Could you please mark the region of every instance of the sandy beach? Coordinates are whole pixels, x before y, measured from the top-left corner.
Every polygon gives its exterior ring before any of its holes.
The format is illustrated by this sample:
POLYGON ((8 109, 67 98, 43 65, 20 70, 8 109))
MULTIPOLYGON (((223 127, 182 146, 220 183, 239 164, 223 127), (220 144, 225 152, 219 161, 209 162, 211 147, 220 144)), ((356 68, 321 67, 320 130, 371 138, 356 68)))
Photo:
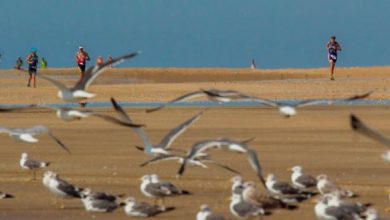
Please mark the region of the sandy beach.
MULTIPOLYGON (((48 170, 56 171, 65 179, 81 187, 90 187, 94 190, 135 196, 139 201, 154 202, 142 195, 139 189, 139 178, 145 174, 157 173, 162 179, 171 181, 194 195, 167 199, 167 206, 176 206, 176 210, 159 216, 154 219, 194 219, 200 205, 206 203, 215 211, 223 214, 230 219, 234 219, 228 209, 231 184, 226 181, 234 175, 212 165, 206 170, 192 166, 181 179, 174 178, 179 163, 167 162, 142 168, 137 166, 149 158, 133 147, 142 143, 130 129, 117 126, 95 118, 90 118, 76 122, 66 123, 58 120, 53 112, 46 110, 38 110, 27 113, 0 113, 1 127, 27 127, 39 124, 47 125, 72 151, 71 155, 66 154, 46 136, 41 136, 39 144, 31 145, 13 142, 4 133, 0 136, 2 143, 0 150, 1 167, 0 182, 1 190, 13 194, 15 199, 1 201, 0 219, 129 219, 121 209, 109 214, 87 213, 79 200, 58 200, 66 206, 62 210, 59 204, 54 204, 54 196, 44 188, 40 178, 36 181, 30 181, 31 175, 19 167, 20 153, 27 152, 33 158, 53 162, 48 170)), ((175 148, 187 149, 196 141, 213 138, 224 137, 240 140, 255 137, 250 145, 258 154, 266 174, 273 173, 280 179, 289 181, 290 172, 285 170, 294 165, 302 165, 307 172, 315 175, 326 173, 337 183, 358 193, 357 202, 371 203, 384 215, 384 208, 390 206, 385 190, 390 188, 390 164, 386 164, 379 156, 387 149, 377 143, 355 133, 349 128, 349 115, 353 112, 371 126, 390 137, 389 106, 315 106, 300 109, 297 116, 289 119, 282 118, 275 109, 263 107, 212 108, 195 124, 174 143, 175 148)), ((369 98, 375 100, 390 99, 390 67, 374 67, 370 68, 337 68, 336 81, 330 81, 326 69, 256 70, 238 69, 113 69, 99 77, 89 90, 99 95, 91 101, 108 101, 110 97, 129 102, 147 102, 166 101, 190 91, 202 88, 234 89, 253 95, 274 99, 344 98, 354 94, 375 91, 369 98)), ((28 74, 14 70, 1 70, 0 75, 0 104, 61 103, 56 96, 56 88, 38 77, 38 89, 26 88, 28 74)), ((152 114, 146 114, 143 109, 129 109, 125 109, 134 120, 147 125, 146 131, 154 142, 159 141, 167 131, 201 110, 197 108, 168 108, 152 114)), ((212 157, 240 171, 245 179, 257 180, 245 157, 229 152, 215 152, 212 157)), ((263 219, 297 219, 304 220, 315 219, 312 202, 306 201, 295 211, 277 211, 263 219)), ((77 69, 49 69, 41 71, 71 85, 78 79, 77 69)), ((113 111, 108 108, 97 111, 114 115, 113 111)), ((257 186, 264 190, 258 181, 257 186)))

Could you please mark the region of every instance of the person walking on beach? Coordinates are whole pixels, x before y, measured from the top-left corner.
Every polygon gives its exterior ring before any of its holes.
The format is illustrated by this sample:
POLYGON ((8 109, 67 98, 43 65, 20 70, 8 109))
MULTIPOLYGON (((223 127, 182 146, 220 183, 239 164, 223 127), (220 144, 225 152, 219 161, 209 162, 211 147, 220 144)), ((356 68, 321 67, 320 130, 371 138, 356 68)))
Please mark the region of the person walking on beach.
MULTIPOLYGON (((80 77, 79 82, 81 81, 84 75, 84 74, 86 67, 86 62, 90 60, 90 58, 88 54, 81 45, 80 47, 79 45, 78 51, 76 54, 76 62, 80 70, 80 77)), ((84 101, 80 101, 79 103, 81 107, 85 107, 86 104, 88 104, 84 101)))
POLYGON ((40 61, 40 65, 41 69, 46 69, 47 67, 47 62, 43 56, 40 61))
POLYGON ((26 58, 26 62, 28 65, 28 67, 29 77, 27 86, 30 87, 31 85, 31 80, 33 80, 33 84, 35 89, 36 87, 36 76, 38 61, 37 49, 32 47, 31 52, 26 58))
MULTIPOLYGON (((113 60, 113 57, 110 55, 109 54, 106 61, 109 62, 113 60)), ((112 65, 110 65, 110 68, 112 68, 112 65)))
POLYGON ((23 61, 21 57, 18 57, 16 61, 15 69, 20 70, 24 69, 23 68, 22 65, 23 67, 23 61))
POLYGON ((330 80, 335 80, 334 75, 334 71, 335 65, 337 61, 337 55, 338 51, 341 51, 342 49, 340 45, 336 40, 336 36, 331 36, 330 41, 327 43, 326 48, 328 51, 328 59, 330 67, 330 80))

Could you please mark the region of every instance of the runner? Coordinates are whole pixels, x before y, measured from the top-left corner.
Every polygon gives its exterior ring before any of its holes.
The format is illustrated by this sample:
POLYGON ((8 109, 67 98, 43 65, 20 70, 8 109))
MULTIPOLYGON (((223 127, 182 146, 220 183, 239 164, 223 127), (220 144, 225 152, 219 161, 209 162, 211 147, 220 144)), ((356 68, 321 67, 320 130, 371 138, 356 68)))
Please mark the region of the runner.
POLYGON ((337 52, 342 50, 341 46, 340 45, 336 40, 336 36, 332 36, 326 46, 326 47, 328 51, 328 59, 330 66, 330 80, 335 80, 334 75, 334 71, 335 65, 337 61, 337 52))
MULTIPOLYGON (((84 74, 86 67, 86 62, 90 60, 90 58, 88 54, 81 45, 80 47, 79 45, 78 51, 76 54, 76 62, 80 70, 80 77, 79 81, 81 81, 84 75, 84 74)), ((84 101, 80 101, 79 103, 81 107, 85 107, 87 103, 84 101)))
POLYGON ((30 87, 31 85, 31 80, 33 80, 34 88, 36 88, 36 76, 38 60, 37 49, 32 47, 31 52, 26 58, 26 63, 30 66, 28 67, 29 77, 27 86, 30 87))

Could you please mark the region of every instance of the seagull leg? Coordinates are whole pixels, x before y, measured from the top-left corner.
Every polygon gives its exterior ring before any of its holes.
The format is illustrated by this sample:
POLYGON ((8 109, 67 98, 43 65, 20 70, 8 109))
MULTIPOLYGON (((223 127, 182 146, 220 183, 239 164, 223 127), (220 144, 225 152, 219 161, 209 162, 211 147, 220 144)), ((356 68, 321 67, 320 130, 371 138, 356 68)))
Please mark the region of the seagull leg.
POLYGON ((161 199, 161 207, 162 211, 165 211, 166 210, 165 205, 165 199, 163 196, 161 199))

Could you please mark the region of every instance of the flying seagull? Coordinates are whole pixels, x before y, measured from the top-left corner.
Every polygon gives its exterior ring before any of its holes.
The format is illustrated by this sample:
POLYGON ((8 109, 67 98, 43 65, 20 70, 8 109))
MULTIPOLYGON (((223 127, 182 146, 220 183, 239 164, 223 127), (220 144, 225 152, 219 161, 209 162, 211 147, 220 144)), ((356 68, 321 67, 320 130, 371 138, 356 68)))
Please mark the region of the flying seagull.
POLYGON ((298 188, 299 189, 308 189, 306 188, 316 187, 317 183, 317 182, 316 178, 311 175, 303 173, 303 168, 300 166, 295 166, 293 167, 288 170, 292 171, 291 177, 291 181, 294 187, 298 188))
POLYGON ((131 123, 132 122, 125 122, 109 115, 98 113, 93 111, 89 109, 79 109, 64 107, 56 107, 48 105, 39 105, 34 104, 30 105, 24 106, 19 107, 9 108, 0 107, 0 112, 7 112, 22 111, 34 109, 48 109, 52 110, 56 112, 56 116, 63 121, 69 122, 71 121, 80 120, 87 117, 92 116, 98 117, 110 122, 124 126, 133 127, 139 127, 143 126, 143 125, 131 123))
POLYGON ((37 160, 30 159, 27 153, 22 153, 21 156, 20 162, 20 166, 24 169, 31 170, 33 174, 33 180, 37 179, 36 178, 36 170, 43 168, 45 168, 49 166, 50 164, 50 162, 37 161, 37 160))
POLYGON ((210 208, 209 208, 207 204, 202 204, 200 207, 200 211, 198 212, 196 216, 196 220, 225 220, 227 219, 223 216, 212 212, 210 208))
MULTIPOLYGON (((253 99, 253 101, 273 107, 275 107, 279 109, 279 113, 283 116, 287 118, 288 118, 297 114, 297 112, 296 108, 301 107, 309 106, 312 105, 316 105, 324 103, 326 103, 331 104, 338 100, 325 100, 321 99, 317 100, 318 99, 312 100, 305 100, 292 105, 286 104, 281 103, 266 99, 262 99, 256 98, 258 99, 253 99)), ((351 101, 361 99, 363 99, 369 96, 372 92, 368 92, 368 93, 357 95, 344 99, 340 100, 343 101, 351 101)))
POLYGON ((185 101, 193 99, 200 97, 206 97, 211 101, 222 103, 222 102, 241 101, 248 101, 253 99, 249 96, 237 91, 233 90, 229 90, 209 89, 200 89, 199 91, 191 92, 189 93, 174 99, 158 107, 146 110, 147 114, 161 109, 165 107, 178 102, 185 101))
MULTIPOLYGON (((140 138, 143 141, 144 145, 143 147, 139 146, 136 146, 137 149, 142 150, 148 155, 154 155, 169 154, 169 149, 172 144, 178 136, 185 132, 188 128, 190 126, 194 123, 203 115, 204 111, 202 111, 197 114, 191 118, 179 125, 173 129, 161 140, 159 144, 155 145, 152 145, 150 139, 142 128, 132 128, 133 130, 140 138)), ((116 101, 114 98, 111 98, 111 101, 121 121, 132 123, 131 119, 123 109, 116 101)), ((170 150, 175 150, 174 148, 170 150)))
POLYGON ((139 52, 135 52, 128 54, 124 55, 105 62, 103 64, 94 66, 87 69, 84 74, 82 79, 78 82, 72 87, 68 88, 62 83, 48 76, 38 73, 37 75, 50 82, 56 86, 59 90, 58 97, 67 102, 75 102, 88 99, 93 97, 96 95, 85 91, 90 85, 97 76, 98 76, 113 65, 117 65, 117 64, 121 63, 127 59, 133 58, 139 54, 139 52))
POLYGON ((42 125, 38 125, 30 128, 24 128, 26 129, 21 128, 17 128, 13 129, 10 128, 0 127, 0 133, 8 133, 11 138, 20 141, 27 143, 35 143, 39 141, 33 136, 43 134, 47 134, 61 147, 70 154, 71 153, 69 149, 46 127, 42 125))
POLYGON ((143 202, 136 202, 135 198, 131 197, 130 197, 125 200, 125 204, 124 210, 126 215, 136 217, 152 217, 165 212, 171 211, 175 209, 174 207, 164 208, 155 205, 151 205, 147 203, 143 202))

